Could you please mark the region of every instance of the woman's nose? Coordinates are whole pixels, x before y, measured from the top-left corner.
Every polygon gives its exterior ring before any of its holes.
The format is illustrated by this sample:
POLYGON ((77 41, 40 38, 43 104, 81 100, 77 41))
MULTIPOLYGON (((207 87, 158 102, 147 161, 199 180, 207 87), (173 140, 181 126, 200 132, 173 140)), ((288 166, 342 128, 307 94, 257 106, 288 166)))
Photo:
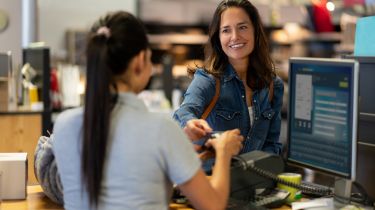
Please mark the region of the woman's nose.
POLYGON ((232 33, 231 39, 233 40, 237 40, 239 37, 239 35, 238 30, 233 30, 232 33))

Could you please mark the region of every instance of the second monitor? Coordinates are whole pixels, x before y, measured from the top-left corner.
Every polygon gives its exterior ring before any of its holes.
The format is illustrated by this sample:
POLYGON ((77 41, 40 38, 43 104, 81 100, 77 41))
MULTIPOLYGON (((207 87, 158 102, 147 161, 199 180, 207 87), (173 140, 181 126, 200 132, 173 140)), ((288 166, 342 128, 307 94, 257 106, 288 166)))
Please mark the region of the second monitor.
POLYGON ((358 63, 353 60, 325 59, 320 58, 290 58, 289 81, 289 92, 288 133, 288 152, 287 156, 288 162, 330 174, 338 178, 335 184, 335 195, 350 197, 351 185, 351 181, 355 180, 356 168, 356 158, 358 98, 358 63))

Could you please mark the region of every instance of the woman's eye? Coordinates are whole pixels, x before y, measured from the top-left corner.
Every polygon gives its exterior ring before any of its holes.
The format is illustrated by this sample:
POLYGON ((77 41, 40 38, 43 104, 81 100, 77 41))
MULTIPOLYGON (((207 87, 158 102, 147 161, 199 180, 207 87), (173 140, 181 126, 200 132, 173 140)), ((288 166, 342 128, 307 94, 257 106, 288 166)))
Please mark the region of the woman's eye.
POLYGON ((243 30, 247 29, 247 26, 240 26, 240 29, 243 30))
POLYGON ((229 31, 229 29, 224 29, 223 28, 222 33, 228 33, 229 31))

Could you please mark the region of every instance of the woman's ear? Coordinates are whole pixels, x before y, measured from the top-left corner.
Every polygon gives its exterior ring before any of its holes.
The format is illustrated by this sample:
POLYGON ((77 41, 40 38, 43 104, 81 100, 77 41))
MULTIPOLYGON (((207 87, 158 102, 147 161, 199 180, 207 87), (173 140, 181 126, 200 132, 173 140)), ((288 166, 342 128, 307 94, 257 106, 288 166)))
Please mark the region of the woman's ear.
POLYGON ((143 50, 137 55, 136 59, 136 63, 137 63, 135 71, 136 75, 138 75, 144 70, 145 66, 146 58, 145 59, 146 53, 146 52, 147 51, 143 50))

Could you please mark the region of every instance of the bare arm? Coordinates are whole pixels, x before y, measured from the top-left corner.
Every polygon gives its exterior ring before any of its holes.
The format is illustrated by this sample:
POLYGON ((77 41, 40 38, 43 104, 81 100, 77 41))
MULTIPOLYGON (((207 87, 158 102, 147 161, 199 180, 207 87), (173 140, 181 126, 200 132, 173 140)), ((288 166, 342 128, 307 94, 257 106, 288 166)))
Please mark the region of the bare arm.
POLYGON ((216 152, 216 162, 210 182, 201 168, 194 177, 185 183, 179 186, 184 195, 186 195, 196 209, 225 209, 229 194, 230 162, 232 156, 237 154, 242 147, 243 138, 240 134, 238 129, 223 133, 218 139, 212 139, 207 142, 214 147, 216 152))

